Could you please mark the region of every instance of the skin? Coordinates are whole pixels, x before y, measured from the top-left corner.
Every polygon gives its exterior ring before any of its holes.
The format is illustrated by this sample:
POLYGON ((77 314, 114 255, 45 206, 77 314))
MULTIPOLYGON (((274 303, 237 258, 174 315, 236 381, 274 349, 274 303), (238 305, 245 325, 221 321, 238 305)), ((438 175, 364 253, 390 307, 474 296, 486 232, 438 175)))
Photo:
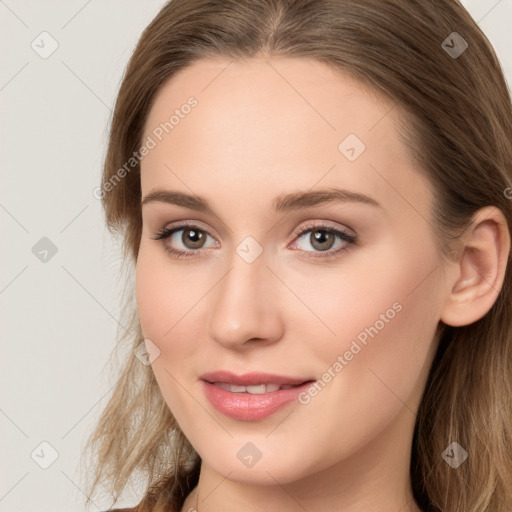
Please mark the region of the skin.
POLYGON ((142 161, 141 182, 142 198, 158 188, 205 196, 217 216, 162 202, 149 202, 142 207, 143 229, 136 269, 136 294, 142 332, 161 351, 151 365, 163 396, 177 422, 203 460, 199 483, 188 497, 181 511, 218 512, 276 510, 294 511, 401 512, 420 510, 412 498, 409 475, 410 452, 415 418, 435 350, 439 321, 459 326, 477 320, 490 309, 502 283, 510 240, 501 211, 491 208, 479 212, 463 243, 473 248, 454 261, 444 261, 436 249, 431 218, 433 188, 415 166, 396 129, 400 113, 390 100, 370 91, 360 83, 320 63, 305 59, 256 59, 240 63, 220 59, 199 61, 177 75, 161 89, 147 119, 145 138, 193 95, 199 103, 142 161), (230 419, 215 410, 203 393, 199 375, 224 368, 235 373, 258 371, 319 379, 364 329, 374 325, 397 302, 402 308, 307 405, 294 402, 265 419, 253 422, 230 419), (271 210, 272 200, 280 194, 337 187, 372 196, 381 207, 351 202, 325 204, 276 215, 271 210), (298 228, 323 222, 358 236, 357 246, 335 239, 331 252, 344 245, 348 250, 326 259, 311 257, 322 253, 309 232, 297 239, 298 228), (207 236, 202 249, 184 245, 181 231, 164 241, 153 240, 161 229, 184 220, 193 221, 207 236), (349 161, 337 147, 351 132, 364 142, 366 149, 355 161, 349 161), (250 264, 235 249, 249 235, 255 239, 264 252, 250 264), (254 467, 246 468, 236 454, 249 441, 263 454, 254 467), (165 251, 165 245, 195 253, 192 258, 178 258, 165 251))

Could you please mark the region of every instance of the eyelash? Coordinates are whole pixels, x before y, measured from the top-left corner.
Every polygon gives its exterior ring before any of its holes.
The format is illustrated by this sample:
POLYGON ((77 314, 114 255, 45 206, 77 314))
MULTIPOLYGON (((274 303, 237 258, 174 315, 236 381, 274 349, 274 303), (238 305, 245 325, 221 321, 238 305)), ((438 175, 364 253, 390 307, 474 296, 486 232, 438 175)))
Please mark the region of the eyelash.
MULTIPOLYGON (((305 234, 312 230, 323 231, 334 235, 348 244, 334 251, 307 251, 299 250, 299 252, 307 253, 309 257, 322 259, 323 258, 332 258, 349 249, 351 245, 357 245, 358 241, 356 236, 351 235, 344 231, 322 223, 317 224, 308 224, 302 227, 299 231, 294 234, 294 238, 300 238, 305 234), (316 256, 311 256, 312 252, 316 256)), ((178 258, 196 257, 194 254, 200 250, 189 250, 185 251, 172 248, 164 243, 171 235, 186 228, 193 229, 205 233, 209 236, 208 232, 191 223, 184 223, 170 228, 164 228, 159 231, 153 239, 162 242, 166 251, 178 258)))

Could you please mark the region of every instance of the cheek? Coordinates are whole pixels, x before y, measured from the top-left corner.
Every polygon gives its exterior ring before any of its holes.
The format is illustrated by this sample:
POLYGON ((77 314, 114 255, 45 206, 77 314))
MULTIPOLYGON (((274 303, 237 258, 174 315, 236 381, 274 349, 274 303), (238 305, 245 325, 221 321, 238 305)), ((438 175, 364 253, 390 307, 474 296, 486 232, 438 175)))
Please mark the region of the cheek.
POLYGON ((194 404, 182 390, 183 382, 187 382, 189 366, 186 362, 192 357, 194 350, 194 339, 198 339, 197 333, 187 332, 190 327, 187 315, 198 301, 198 295, 190 285, 190 275, 182 269, 173 271, 164 252, 141 243, 136 268, 135 290, 139 319, 144 338, 149 339, 157 346, 160 352, 151 366, 163 397, 178 422, 183 417, 195 417, 197 411, 190 409, 194 404))
POLYGON ((170 293, 165 294, 165 281, 160 276, 161 267, 152 255, 151 251, 146 248, 144 242, 141 242, 137 261, 135 287, 138 313, 143 334, 145 338, 150 338, 153 342, 157 342, 164 330, 164 319, 167 317, 161 313, 165 310, 170 311, 169 307, 173 305, 170 302, 172 297, 170 293))
POLYGON ((389 416, 403 405, 401 400, 405 401, 414 395, 428 372, 432 354, 433 341, 438 322, 440 305, 436 256, 433 247, 420 243, 403 245, 389 244, 367 254, 360 253, 349 270, 343 273, 342 277, 323 283, 323 294, 310 303, 313 310, 321 312, 324 323, 330 327, 335 334, 330 336, 319 336, 310 357, 320 359, 325 372, 321 379, 335 382, 328 385, 323 400, 329 397, 338 403, 351 404, 356 410, 363 405, 377 415, 389 416))
MULTIPOLYGON (((295 269, 287 273, 283 270, 284 279, 304 303, 289 301, 297 306, 295 311, 289 311, 288 315, 301 319, 301 327, 312 333, 315 326, 318 333, 314 341, 321 347, 339 349, 359 335, 362 341, 369 336, 367 329, 375 326, 379 332, 389 331, 390 324, 405 329, 409 323, 402 324, 404 318, 419 310, 418 322, 428 321, 425 317, 425 307, 435 302, 432 282, 435 276, 428 276, 436 266, 436 256, 432 246, 426 243, 395 240, 390 238, 366 248, 358 248, 333 268, 312 267, 307 273, 300 273, 295 269)), ((409 327, 418 329, 417 324, 409 327)))
POLYGON ((171 263, 169 257, 163 249, 142 243, 137 260, 135 287, 138 312, 143 335, 157 345, 160 351, 162 361, 173 362, 185 359, 194 352, 196 346, 200 344, 199 324, 194 319, 205 307, 207 293, 214 283, 211 270, 203 266, 202 270, 193 265, 171 263))
MULTIPOLYGON (((408 253, 405 247, 395 245, 380 248, 379 255, 362 256, 342 278, 323 283, 324 295, 315 295, 316 300, 308 303, 313 310, 325 315, 321 318, 335 331, 335 335, 316 336, 304 356, 316 369, 320 383, 310 396, 303 396, 304 418, 310 430, 319 433, 318 443, 313 443, 309 456, 314 457, 319 443, 323 445, 325 439, 331 439, 328 458, 332 463, 342 455, 346 456, 369 442, 403 411, 406 418, 413 421, 415 408, 419 402, 435 346, 433 342, 437 321, 439 302, 437 283, 435 256, 432 250, 414 249, 415 254, 408 253), (329 411, 329 423, 321 411, 329 411)), ((301 332, 313 333, 316 319, 311 315, 307 326, 301 325, 301 332)))
POLYGON ((136 269, 136 280, 135 284, 137 305, 142 331, 145 337, 151 339, 162 351, 164 347, 163 340, 172 336, 174 327, 180 317, 184 315, 184 308, 188 302, 187 289, 179 281, 184 279, 183 273, 171 273, 171 266, 165 262, 165 257, 158 253, 163 251, 150 247, 142 242, 140 247, 136 269))

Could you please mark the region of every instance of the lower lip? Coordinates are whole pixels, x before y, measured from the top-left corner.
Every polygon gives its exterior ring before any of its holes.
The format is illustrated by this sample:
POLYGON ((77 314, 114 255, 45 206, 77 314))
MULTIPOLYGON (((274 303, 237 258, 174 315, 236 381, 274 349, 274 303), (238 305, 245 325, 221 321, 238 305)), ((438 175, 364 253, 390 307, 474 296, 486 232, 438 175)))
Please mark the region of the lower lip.
POLYGON ((202 380, 206 396, 217 410, 227 416, 238 420, 253 421, 265 418, 269 416, 286 405, 296 400, 300 394, 308 389, 314 383, 310 381, 294 388, 278 390, 278 391, 260 394, 251 394, 246 392, 238 393, 228 391, 220 387, 202 380))

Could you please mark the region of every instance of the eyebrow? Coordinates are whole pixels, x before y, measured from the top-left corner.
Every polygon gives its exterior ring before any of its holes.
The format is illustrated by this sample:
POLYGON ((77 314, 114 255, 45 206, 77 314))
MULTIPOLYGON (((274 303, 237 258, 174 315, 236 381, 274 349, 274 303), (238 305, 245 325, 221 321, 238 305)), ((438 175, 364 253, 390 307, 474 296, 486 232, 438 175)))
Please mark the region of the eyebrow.
MULTIPOLYGON (((347 202, 352 203, 361 203, 381 208, 382 206, 373 198, 364 194, 337 188, 329 188, 320 190, 303 192, 302 191, 279 195, 273 200, 272 209, 275 213, 281 213, 313 207, 329 203, 347 202)), ((160 189, 155 189, 146 195, 141 201, 141 205, 145 205, 153 202, 160 202, 180 206, 194 210, 215 215, 215 213, 208 203, 206 199, 200 196, 187 194, 182 192, 160 189)))

